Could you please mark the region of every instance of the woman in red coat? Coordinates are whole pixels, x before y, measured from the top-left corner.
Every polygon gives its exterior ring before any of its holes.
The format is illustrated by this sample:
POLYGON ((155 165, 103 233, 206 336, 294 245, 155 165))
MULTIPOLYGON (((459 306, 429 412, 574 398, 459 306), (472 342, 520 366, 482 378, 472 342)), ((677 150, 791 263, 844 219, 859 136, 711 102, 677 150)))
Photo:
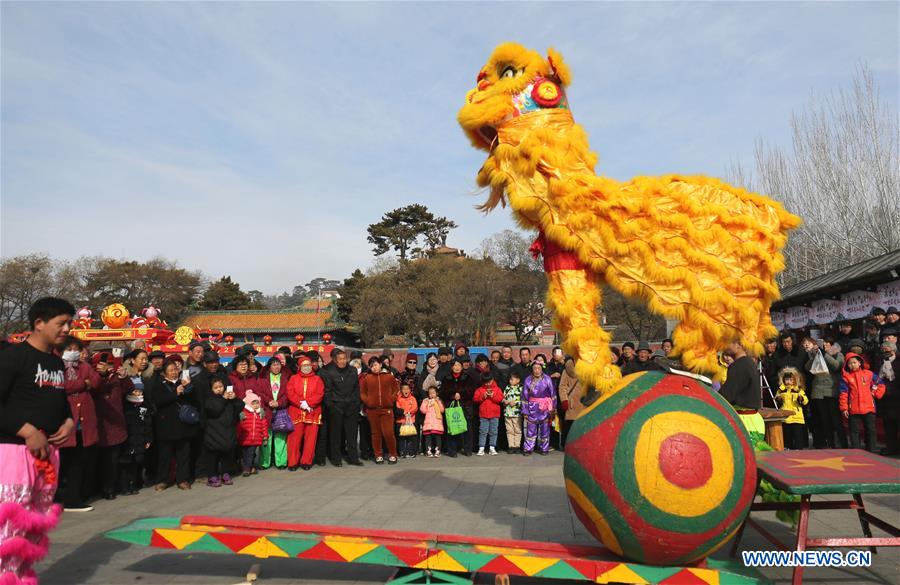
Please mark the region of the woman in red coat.
POLYGON ((94 398, 98 421, 99 441, 99 462, 101 491, 107 500, 115 499, 115 487, 118 475, 119 446, 127 440, 127 426, 124 410, 125 396, 131 393, 134 387, 124 368, 120 366, 116 369, 114 359, 110 353, 103 352, 95 355, 92 361, 101 380, 100 391, 94 398))
POLYGON ((76 430, 61 447, 61 469, 66 481, 64 501, 64 509, 68 511, 90 511, 94 509, 84 501, 95 472, 97 455, 98 429, 95 405, 93 394, 101 392, 101 380, 95 369, 82 360, 83 344, 77 338, 71 337, 65 342, 62 356, 65 367, 65 388, 76 430))
POLYGON ((322 420, 322 410, 321 406, 324 396, 324 381, 314 373, 311 359, 305 356, 300 359, 298 373, 290 378, 287 391, 288 403, 288 411, 295 429, 287 437, 288 462, 289 470, 294 471, 300 466, 305 470, 310 469, 313 461, 318 430, 322 420))
POLYGON ((230 375, 231 384, 236 395, 240 400, 243 400, 248 390, 260 396, 264 393, 258 376, 250 372, 250 360, 245 356, 242 355, 235 358, 232 363, 233 369, 230 375))

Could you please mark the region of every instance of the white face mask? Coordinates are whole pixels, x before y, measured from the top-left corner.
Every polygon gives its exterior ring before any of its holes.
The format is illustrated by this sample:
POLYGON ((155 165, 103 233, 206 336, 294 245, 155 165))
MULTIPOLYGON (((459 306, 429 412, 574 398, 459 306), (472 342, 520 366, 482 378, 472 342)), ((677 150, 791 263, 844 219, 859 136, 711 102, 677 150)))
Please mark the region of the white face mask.
POLYGON ((69 362, 76 362, 80 360, 81 352, 77 350, 67 350, 63 352, 62 357, 63 360, 69 362))
POLYGON ((303 374, 307 374, 312 373, 313 369, 311 365, 302 365, 300 369, 303 374))

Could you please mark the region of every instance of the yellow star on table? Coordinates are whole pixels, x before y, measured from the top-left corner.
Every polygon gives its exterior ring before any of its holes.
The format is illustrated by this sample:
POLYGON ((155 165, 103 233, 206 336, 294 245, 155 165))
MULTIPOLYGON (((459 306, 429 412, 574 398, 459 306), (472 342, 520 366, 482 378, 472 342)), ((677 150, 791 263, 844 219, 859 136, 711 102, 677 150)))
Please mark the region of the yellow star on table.
POLYGON ((839 471, 846 471, 845 467, 864 466, 871 466, 874 464, 866 463, 844 462, 845 456, 843 456, 811 460, 809 459, 804 459, 788 458, 797 464, 791 467, 796 468, 816 468, 831 469, 839 471))

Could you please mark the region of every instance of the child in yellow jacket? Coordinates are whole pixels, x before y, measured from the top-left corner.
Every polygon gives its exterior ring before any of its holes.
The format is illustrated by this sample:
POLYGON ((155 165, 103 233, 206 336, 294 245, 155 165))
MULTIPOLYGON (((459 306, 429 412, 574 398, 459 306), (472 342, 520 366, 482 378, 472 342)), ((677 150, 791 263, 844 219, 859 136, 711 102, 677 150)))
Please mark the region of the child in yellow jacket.
POLYGON ((808 433, 802 407, 808 404, 808 398, 805 392, 802 375, 794 368, 785 368, 779 372, 780 385, 775 398, 782 410, 788 410, 794 413, 784 421, 784 437, 785 447, 789 449, 805 449, 808 444, 808 433))

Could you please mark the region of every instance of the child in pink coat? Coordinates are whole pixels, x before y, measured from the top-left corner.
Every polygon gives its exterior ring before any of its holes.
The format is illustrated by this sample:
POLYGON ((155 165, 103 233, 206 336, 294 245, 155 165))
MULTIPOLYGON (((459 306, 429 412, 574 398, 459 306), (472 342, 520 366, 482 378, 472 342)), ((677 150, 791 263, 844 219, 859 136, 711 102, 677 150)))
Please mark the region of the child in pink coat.
POLYGON ((422 402, 420 410, 425 416, 422 429, 426 447, 426 457, 441 457, 440 447, 441 437, 444 433, 443 418, 444 406, 437 394, 436 386, 432 383, 427 389, 428 396, 422 402))

